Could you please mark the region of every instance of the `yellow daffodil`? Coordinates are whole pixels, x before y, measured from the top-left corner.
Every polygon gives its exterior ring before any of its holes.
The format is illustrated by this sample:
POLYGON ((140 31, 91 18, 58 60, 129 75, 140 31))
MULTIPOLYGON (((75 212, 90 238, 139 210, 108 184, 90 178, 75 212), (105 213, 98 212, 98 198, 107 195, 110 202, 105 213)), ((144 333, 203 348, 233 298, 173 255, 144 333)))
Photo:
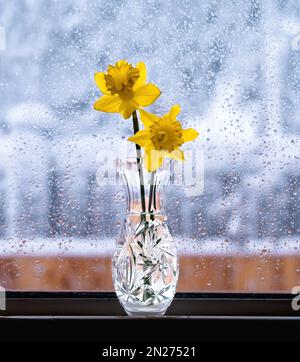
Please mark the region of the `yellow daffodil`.
POLYGON ((144 148, 145 153, 144 158, 144 162, 146 169, 150 172, 157 170, 162 164, 165 157, 168 157, 177 160, 184 160, 184 154, 180 147, 183 143, 194 140, 198 136, 198 132, 192 128, 187 129, 183 129, 181 123, 177 119, 177 117, 180 112, 180 105, 174 105, 171 109, 169 113, 161 117, 155 115, 142 110, 140 112, 141 116, 141 120, 145 128, 134 135, 128 138, 128 140, 137 144, 144 148))
POLYGON ((94 106, 95 110, 112 113, 120 113, 126 120, 131 116, 133 112, 141 107, 145 107, 150 105, 159 97, 161 92, 158 87, 151 83, 146 84, 146 67, 144 63, 140 61, 134 68, 131 64, 124 60, 120 60, 114 65, 109 65, 107 71, 95 73, 95 80, 97 85, 103 94, 101 98, 95 102, 94 106))

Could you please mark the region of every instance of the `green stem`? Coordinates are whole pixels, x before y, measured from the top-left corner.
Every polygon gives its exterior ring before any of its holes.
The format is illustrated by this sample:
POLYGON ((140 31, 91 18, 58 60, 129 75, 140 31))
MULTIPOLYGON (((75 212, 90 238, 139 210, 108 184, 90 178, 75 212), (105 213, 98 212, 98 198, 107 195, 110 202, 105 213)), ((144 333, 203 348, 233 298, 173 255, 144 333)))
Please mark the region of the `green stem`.
POLYGON ((154 185, 155 175, 155 171, 151 173, 150 183, 149 200, 148 211, 150 214, 151 221, 152 220, 154 220, 154 215, 152 209, 152 204, 153 196, 154 185))
MULTIPOLYGON (((142 163, 141 162, 141 148, 137 143, 136 145, 137 165, 139 175, 140 185, 141 204, 142 208, 141 221, 145 220, 146 218, 146 214, 145 191, 144 180, 142 163)), ((134 134, 136 134, 139 130, 139 124, 136 111, 134 111, 132 115, 134 134)))

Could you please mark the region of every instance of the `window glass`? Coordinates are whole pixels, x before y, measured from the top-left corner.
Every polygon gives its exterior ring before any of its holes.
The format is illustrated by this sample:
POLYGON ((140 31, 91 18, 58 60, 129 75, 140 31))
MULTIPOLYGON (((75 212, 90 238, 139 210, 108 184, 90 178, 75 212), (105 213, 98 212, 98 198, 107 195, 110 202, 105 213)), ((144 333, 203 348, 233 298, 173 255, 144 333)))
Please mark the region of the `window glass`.
POLYGON ((133 63, 143 60, 147 65, 148 77, 161 88, 163 94, 149 110, 164 114, 172 104, 180 103, 182 111, 180 118, 185 127, 193 127, 201 133, 197 140, 185 148, 193 161, 192 177, 201 177, 198 186, 172 181, 166 196, 168 221, 180 251, 180 277, 178 291, 290 292, 293 287, 300 284, 300 153, 299 149, 300 115, 300 4, 298 0, 231 0, 226 2, 210 0, 127 0, 68 0, 62 1, 0 0, 0 284, 10 290, 112 290, 110 257, 124 216, 125 198, 110 155, 120 156, 131 131, 132 124, 115 114, 102 114, 93 110, 93 103, 100 95, 93 78, 95 71, 104 71, 108 65, 124 58, 133 63))

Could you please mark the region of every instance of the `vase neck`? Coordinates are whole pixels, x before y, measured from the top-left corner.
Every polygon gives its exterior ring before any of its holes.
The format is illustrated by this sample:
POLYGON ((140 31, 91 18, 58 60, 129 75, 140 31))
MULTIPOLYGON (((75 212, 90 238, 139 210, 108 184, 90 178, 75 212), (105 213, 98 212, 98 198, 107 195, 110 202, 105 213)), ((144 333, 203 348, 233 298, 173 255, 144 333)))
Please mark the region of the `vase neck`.
POLYGON ((164 215, 164 197, 165 189, 169 181, 170 173, 168 166, 153 173, 150 173, 143 168, 143 176, 144 184, 141 191, 140 179, 136 161, 127 161, 127 160, 122 163, 121 172, 124 183, 127 202, 127 206, 126 210, 127 214, 139 214, 143 213, 147 218, 150 215, 164 215), (143 195, 145 202, 145 211, 142 207, 142 199, 143 195))

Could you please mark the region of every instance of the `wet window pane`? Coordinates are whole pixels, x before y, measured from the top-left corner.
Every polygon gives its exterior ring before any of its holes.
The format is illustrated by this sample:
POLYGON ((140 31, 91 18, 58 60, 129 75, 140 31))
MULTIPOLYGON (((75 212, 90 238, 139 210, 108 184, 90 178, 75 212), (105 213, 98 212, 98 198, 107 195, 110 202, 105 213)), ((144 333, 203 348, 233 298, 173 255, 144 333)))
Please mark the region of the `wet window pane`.
POLYGON ((180 268, 179 291, 213 291, 290 292, 293 287, 300 284, 300 158, 299 143, 300 125, 300 4, 298 0, 238 0, 225 2, 208 0, 108 1, 67 0, 63 1, 0 0, 0 284, 9 290, 112 290, 111 271, 111 254, 124 217, 125 201, 122 186, 118 183, 114 163, 109 162, 112 154, 118 157, 131 131, 131 123, 114 114, 101 114, 93 110, 93 104, 99 94, 93 78, 94 73, 123 58, 135 63, 142 60, 147 64, 149 79, 160 86, 163 95, 149 110, 165 114, 171 104, 180 103, 182 110, 181 119, 185 127, 193 127, 201 133, 197 140, 186 147, 187 152, 198 162, 190 172, 201 175, 201 185, 197 188, 190 184, 173 182, 168 189, 167 198, 168 220, 180 251, 180 268))

